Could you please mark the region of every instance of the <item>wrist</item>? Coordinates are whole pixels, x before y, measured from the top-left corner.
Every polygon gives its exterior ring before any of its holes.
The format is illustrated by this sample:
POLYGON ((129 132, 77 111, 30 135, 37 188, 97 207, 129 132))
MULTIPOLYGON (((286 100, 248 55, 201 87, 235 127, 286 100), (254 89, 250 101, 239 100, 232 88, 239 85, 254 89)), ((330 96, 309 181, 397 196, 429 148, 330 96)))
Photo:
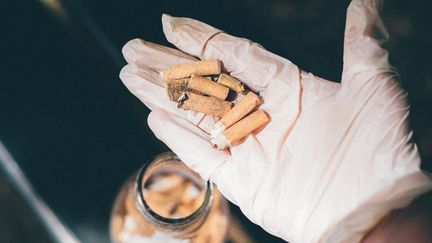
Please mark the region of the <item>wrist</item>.
POLYGON ((432 191, 420 196, 405 208, 391 212, 378 222, 379 223, 366 234, 361 241, 361 243, 367 243, 390 242, 394 243, 403 242, 410 242, 423 243, 432 242, 432 208, 429 206, 432 205, 432 191))

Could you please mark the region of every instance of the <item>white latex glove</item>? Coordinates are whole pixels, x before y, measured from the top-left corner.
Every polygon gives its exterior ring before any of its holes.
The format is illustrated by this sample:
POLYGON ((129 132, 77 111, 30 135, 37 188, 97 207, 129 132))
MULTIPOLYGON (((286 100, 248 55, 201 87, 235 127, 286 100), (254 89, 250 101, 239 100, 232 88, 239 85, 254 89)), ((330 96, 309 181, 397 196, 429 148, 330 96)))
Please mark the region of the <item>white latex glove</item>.
POLYGON ((377 2, 372 0, 354 0, 348 8, 344 49, 344 66, 341 84, 324 80, 302 71, 288 60, 267 51, 260 45, 248 40, 231 36, 208 25, 192 19, 162 15, 163 30, 168 40, 184 52, 136 39, 128 42, 122 51, 129 64, 121 71, 120 77, 131 92, 153 110, 148 119, 148 124, 156 136, 165 143, 187 164, 204 178, 214 181, 222 193, 233 203, 238 205, 248 218, 272 234, 291 242, 356 242, 390 210, 406 206, 413 198, 432 188, 431 180, 419 169, 420 161, 416 146, 411 140, 412 133, 408 125, 409 106, 406 102, 406 94, 397 83, 398 76, 388 62, 388 53, 381 46, 388 36, 379 16, 377 2), (212 118, 195 112, 179 110, 174 102, 169 101, 162 84, 159 73, 162 69, 172 65, 196 60, 195 56, 201 59, 220 59, 227 71, 261 94, 265 102, 261 107, 271 116, 271 121, 261 132, 249 136, 242 144, 230 147, 230 152, 216 150, 211 147, 207 133, 214 122, 212 118))

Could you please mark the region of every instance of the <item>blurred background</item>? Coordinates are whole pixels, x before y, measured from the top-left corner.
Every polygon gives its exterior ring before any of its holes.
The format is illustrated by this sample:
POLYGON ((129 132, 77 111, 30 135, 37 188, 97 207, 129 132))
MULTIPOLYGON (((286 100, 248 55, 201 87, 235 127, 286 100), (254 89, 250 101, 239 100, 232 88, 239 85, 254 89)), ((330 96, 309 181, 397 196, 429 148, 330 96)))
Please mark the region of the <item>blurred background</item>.
MULTIPOLYGON (((124 87, 118 76, 120 69, 125 63, 119 50, 129 39, 138 38, 169 46, 162 33, 160 19, 162 13, 199 19, 231 34, 251 39, 260 43, 269 50, 291 60, 303 69, 330 80, 339 81, 342 69, 343 35, 346 11, 349 1, 331 0, 326 1, 274 0, 255 0, 183 1, 107 0, 103 1, 89 0, 16 0, 0 2, 1 49, 0 78, 0 140, 17 162, 35 190, 53 211, 61 222, 83 242, 108 242, 108 221, 113 201, 123 181, 144 162, 167 148, 153 136, 146 123, 149 110, 124 87)), ((423 160, 422 168, 432 171, 432 61, 431 5, 427 0, 415 1, 392 0, 386 2, 382 15, 391 37, 387 44, 392 64, 399 69, 402 85, 409 93, 412 129, 423 160)), ((16 178, 0 167, 0 242, 52 242, 52 234, 45 229, 26 198, 17 186, 16 178)), ((236 207, 232 206, 233 213, 257 242, 282 242, 248 221, 236 207)))

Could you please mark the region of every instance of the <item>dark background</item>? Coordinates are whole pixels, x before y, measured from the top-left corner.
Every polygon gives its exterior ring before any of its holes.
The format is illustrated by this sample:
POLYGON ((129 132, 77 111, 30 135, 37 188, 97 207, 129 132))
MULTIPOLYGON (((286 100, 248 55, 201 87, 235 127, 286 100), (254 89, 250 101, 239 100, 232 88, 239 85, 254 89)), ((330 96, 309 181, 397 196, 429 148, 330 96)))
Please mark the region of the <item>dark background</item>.
MULTIPOLYGON (((16 159, 38 192, 61 218, 85 241, 107 241, 106 233, 111 205, 123 180, 144 162, 167 148, 154 138, 146 123, 148 109, 129 93, 117 76, 124 63, 119 50, 129 40, 136 37, 169 46, 162 33, 160 19, 162 13, 199 19, 234 35, 248 38, 260 43, 269 50, 289 59, 303 69, 336 82, 341 78, 343 35, 346 11, 349 1, 257 0, 183 1, 108 0, 102 1, 89 0, 65 1, 47 0, 41 1, 16 0, 0 2, 0 138, 16 159), (58 11, 50 10, 45 3, 54 3, 58 11)), ((432 61, 431 4, 427 1, 411 1, 395 0, 386 2, 382 16, 391 36, 388 47, 392 64, 398 68, 402 78, 402 84, 409 93, 412 127, 423 161, 422 167, 432 171, 432 61)), ((0 194, 0 239, 8 239, 15 243, 27 241, 13 236, 28 231, 19 220, 9 221, 5 217, 29 217, 30 213, 17 209, 20 205, 3 187, 0 194), (16 213, 6 213, 6 209, 15 207, 16 213)), ((278 242, 250 223, 246 224, 258 241, 278 242)), ((241 213, 233 206, 236 215, 241 213)))

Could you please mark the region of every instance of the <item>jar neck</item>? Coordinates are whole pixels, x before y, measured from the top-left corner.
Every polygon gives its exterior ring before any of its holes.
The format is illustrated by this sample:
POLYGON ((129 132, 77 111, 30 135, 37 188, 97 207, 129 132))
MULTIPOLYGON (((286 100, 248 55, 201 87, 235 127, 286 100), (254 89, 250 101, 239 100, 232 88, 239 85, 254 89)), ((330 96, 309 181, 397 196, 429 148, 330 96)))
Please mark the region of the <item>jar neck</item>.
POLYGON ((202 203, 196 210, 186 217, 178 218, 169 218, 161 216, 150 208, 144 197, 144 185, 146 181, 151 175, 155 171, 161 166, 166 166, 170 163, 177 166, 183 166, 188 170, 192 171, 184 165, 176 155, 172 153, 164 153, 142 167, 138 173, 133 188, 138 209, 146 220, 156 227, 169 233, 182 236, 192 234, 200 227, 206 218, 210 210, 213 198, 213 184, 209 182, 203 182, 201 178, 197 175, 203 184, 203 190, 205 190, 205 195, 202 203))

